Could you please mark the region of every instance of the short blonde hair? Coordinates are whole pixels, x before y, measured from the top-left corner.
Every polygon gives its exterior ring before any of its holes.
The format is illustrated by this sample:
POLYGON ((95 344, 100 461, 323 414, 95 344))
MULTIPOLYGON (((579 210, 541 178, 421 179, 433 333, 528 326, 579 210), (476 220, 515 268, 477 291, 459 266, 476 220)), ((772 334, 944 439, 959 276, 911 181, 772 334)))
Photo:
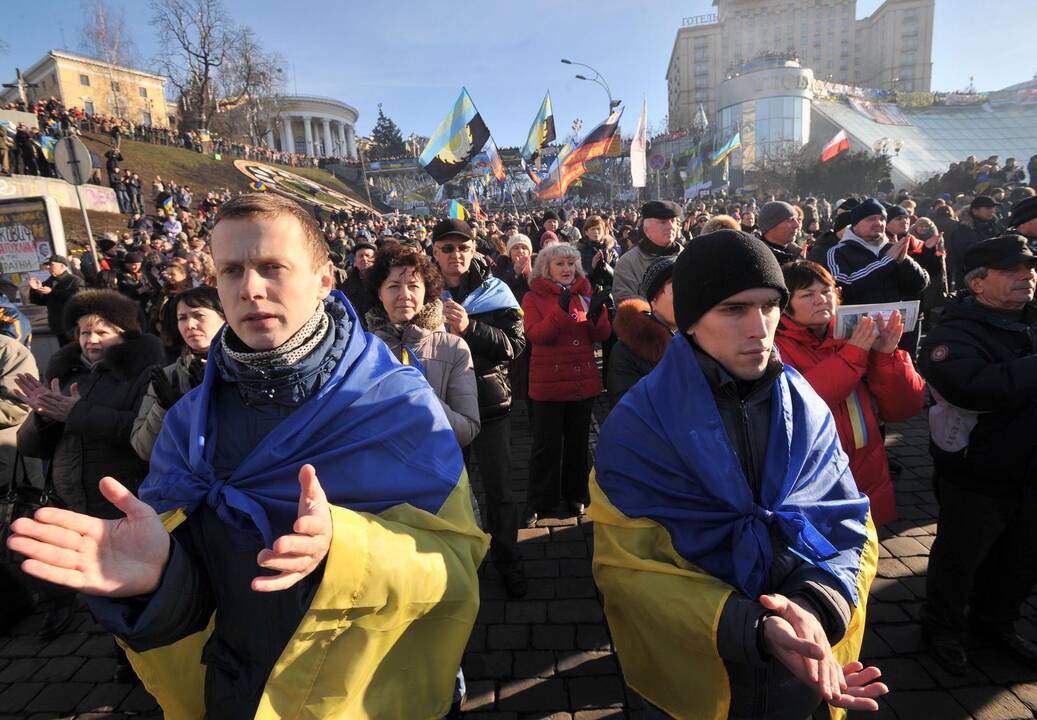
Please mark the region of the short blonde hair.
POLYGON ((702 234, 707 234, 724 229, 741 230, 741 226, 739 222, 729 215, 722 214, 714 216, 703 225, 702 234))
POLYGON ((542 277, 550 279, 549 267, 552 259, 562 257, 572 257, 576 259, 576 277, 584 277, 581 254, 578 249, 566 243, 557 243, 541 249, 537 255, 532 272, 532 278, 542 277))

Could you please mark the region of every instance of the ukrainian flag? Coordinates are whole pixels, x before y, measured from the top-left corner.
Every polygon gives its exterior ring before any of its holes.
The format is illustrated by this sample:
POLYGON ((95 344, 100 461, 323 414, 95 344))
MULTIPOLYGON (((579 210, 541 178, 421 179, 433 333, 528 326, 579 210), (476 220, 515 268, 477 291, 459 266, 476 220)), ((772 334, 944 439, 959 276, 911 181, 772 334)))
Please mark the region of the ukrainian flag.
POLYGON ((731 152, 741 147, 740 135, 740 131, 736 131, 734 135, 720 148, 713 153, 711 157, 711 166, 718 166, 731 152))
POLYGON ((526 142, 521 151, 521 157, 527 161, 532 162, 536 157, 543 146, 555 140, 556 136, 550 92, 547 92, 540 108, 530 128, 526 142))
POLYGON ((489 131, 466 90, 462 89, 461 93, 447 117, 442 121, 432 136, 419 158, 419 163, 432 177, 438 184, 444 184, 460 173, 476 154, 480 152, 490 137, 489 131))
POLYGON ((460 203, 455 200, 451 200, 450 203, 448 216, 454 219, 465 220, 466 214, 464 207, 460 203))

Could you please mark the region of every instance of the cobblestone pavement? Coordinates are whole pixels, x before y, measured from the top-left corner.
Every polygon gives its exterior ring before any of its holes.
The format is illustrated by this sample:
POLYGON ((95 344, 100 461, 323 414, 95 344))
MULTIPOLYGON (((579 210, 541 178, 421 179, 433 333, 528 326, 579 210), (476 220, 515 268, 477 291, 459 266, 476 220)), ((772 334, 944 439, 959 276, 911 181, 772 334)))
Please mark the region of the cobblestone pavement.
MULTIPOLYGON (((640 702, 623 684, 591 573, 592 525, 582 519, 542 519, 536 528, 519 531, 529 582, 528 597, 509 602, 493 567, 482 568, 482 607, 462 664, 469 684, 465 716, 471 720, 641 718, 640 702)), ((866 717, 933 720, 1034 718, 1037 710, 1037 672, 982 647, 971 651, 974 669, 962 679, 944 673, 924 651, 917 618, 925 590, 925 572, 936 525, 936 507, 929 480, 930 466, 924 416, 891 428, 886 440, 892 456, 905 467, 895 480, 900 520, 879 533, 882 545, 879 573, 872 588, 864 650, 865 660, 880 666, 893 692, 882 701, 881 713, 866 717)), ((139 686, 112 684, 113 661, 110 641, 84 610, 76 630, 45 645, 34 638, 42 615, 31 616, 0 642, 0 719, 103 718, 160 718, 151 697, 139 686)), ((513 448, 514 499, 523 499, 530 443, 526 414, 518 411, 514 417, 513 448)), ((1031 596, 1018 630, 1037 642, 1037 596, 1031 596)))

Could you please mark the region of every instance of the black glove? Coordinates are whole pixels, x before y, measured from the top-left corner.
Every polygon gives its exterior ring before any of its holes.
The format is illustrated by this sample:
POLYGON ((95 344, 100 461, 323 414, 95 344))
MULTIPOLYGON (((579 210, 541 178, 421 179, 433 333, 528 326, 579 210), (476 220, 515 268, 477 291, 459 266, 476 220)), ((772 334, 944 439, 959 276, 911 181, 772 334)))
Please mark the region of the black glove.
POLYGON ((180 388, 176 373, 174 371, 171 382, 161 367, 156 366, 151 369, 150 373, 151 385, 154 391, 158 405, 165 410, 168 410, 182 397, 183 393, 180 388))
POLYGON ((562 310, 567 314, 569 313, 569 308, 571 296, 570 288, 563 288, 558 299, 558 303, 562 310))
POLYGON ((604 290, 592 295, 587 312, 587 318, 594 324, 596 324, 602 312, 606 307, 611 305, 613 301, 611 290, 604 290))
POLYGON ((206 360, 201 357, 195 356, 189 365, 188 370, 188 374, 191 388, 199 386, 202 382, 204 378, 206 360))

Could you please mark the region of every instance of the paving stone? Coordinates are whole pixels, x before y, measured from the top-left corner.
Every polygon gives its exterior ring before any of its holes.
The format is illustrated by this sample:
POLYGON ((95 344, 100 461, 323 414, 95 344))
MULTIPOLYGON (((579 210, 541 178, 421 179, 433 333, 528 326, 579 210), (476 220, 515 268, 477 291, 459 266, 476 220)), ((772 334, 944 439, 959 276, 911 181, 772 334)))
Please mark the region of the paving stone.
POLYGON ((20 711, 37 695, 45 688, 45 684, 38 682, 21 682, 9 686, 0 693, 0 712, 9 713, 16 713, 20 711))
POLYGON ((624 685, 618 677, 617 676, 582 677, 573 679, 569 684, 569 689, 573 708, 596 708, 612 706, 622 706, 624 699, 624 685))
POLYGON ((586 650, 609 650, 611 647, 611 640, 607 628, 604 624, 596 624, 592 625, 579 625, 576 634, 576 647, 586 650))
POLYGON ((518 716, 516 713, 510 712, 478 712, 474 713, 465 713, 464 716, 465 720, 517 720, 518 716))
POLYGON ((1011 691, 1031 710, 1037 712, 1037 684, 1033 683, 1027 684, 1016 684, 1011 686, 1011 691))
POLYGON ((969 659, 974 665, 995 683, 1002 685, 1023 682, 1037 683, 1037 671, 1017 661, 1013 658, 995 649, 989 648, 969 649, 969 659))
POLYGON ((31 700, 26 709, 33 712, 49 711, 62 712, 70 712, 75 710, 81 700, 91 691, 93 686, 87 683, 67 682, 49 684, 35 697, 31 700))
POLYGON ((507 603, 505 610, 505 619, 507 623, 544 623, 547 619, 547 604, 540 601, 514 601, 507 603))
POLYGON ((900 561, 909 568, 915 575, 922 576, 926 575, 928 568, 929 559, 928 556, 914 556, 910 557, 901 558, 900 561))
POLYGON ((478 681, 466 682, 466 697, 462 704, 462 710, 465 714, 465 718, 473 716, 467 714, 473 710, 488 709, 492 709, 495 699, 495 682, 491 681, 478 681))
POLYGON ((899 605, 888 603, 875 603, 868 605, 867 610, 866 624, 870 627, 874 627, 880 624, 885 624, 901 622, 907 622, 910 618, 899 605))
POLYGON ((537 625, 533 627, 531 644, 534 649, 557 650, 564 650, 573 649, 575 632, 573 625, 537 625))
POLYGON ((86 662, 85 658, 73 656, 69 656, 61 658, 54 658, 47 661, 35 674, 33 679, 43 682, 57 682, 69 680, 78 669, 86 662))
POLYGON ((878 561, 877 576, 883 578, 893 578, 908 577, 913 575, 913 571, 906 565, 898 559, 892 558, 883 558, 878 561))
POLYGON ((874 629, 866 627, 864 634, 861 655, 864 658, 872 659, 886 657, 894 653, 887 643, 878 636, 874 629))
POLYGON ((928 554, 929 549, 920 543, 917 539, 909 537, 894 537, 882 542, 882 545, 888 549, 892 556, 897 557, 903 557, 928 554))
POLYGON ((525 625, 494 625, 487 628, 487 646, 492 650, 523 649, 528 645, 529 627, 525 625))
POLYGON ((589 676, 616 675, 619 670, 615 655, 607 651, 575 651, 558 653, 557 667, 559 675, 574 676, 589 676))
POLYGON ((125 684, 106 683, 95 686, 85 698, 79 703, 78 710, 82 712, 112 712, 133 689, 133 685, 125 684))
POLYGON ((503 622, 505 617, 505 609, 506 603, 502 601, 485 601, 480 604, 479 612, 476 621, 482 624, 494 624, 503 622))
POLYGON ((524 679, 502 681, 497 704, 500 709, 524 712, 542 712, 554 710, 565 710, 568 706, 568 695, 564 683, 558 679, 524 679))
POLYGON ((900 718, 907 720, 922 720, 926 719, 941 720, 970 720, 970 714, 947 692, 933 690, 931 691, 914 691, 892 692, 885 698, 900 718))
POLYGON ((952 695, 978 720, 1032 720, 1033 714, 1028 707, 1009 691, 999 687, 990 686, 978 688, 961 688, 950 691, 952 695))
POLYGON ((605 709, 582 710, 577 711, 573 716, 574 720, 603 720, 609 718, 623 718, 627 716, 622 708, 603 708, 605 709))
POLYGON ((480 652, 486 649, 486 627, 482 625, 475 625, 469 637, 465 652, 480 652))
POLYGON ((115 658, 90 658, 77 670, 72 679, 76 681, 95 683, 103 682, 107 682, 111 680, 115 671, 116 663, 115 658))
POLYGON ((561 576, 564 577, 587 577, 591 576, 591 565, 588 560, 562 559, 557 561, 561 576))
POLYGON ((588 557, 588 550, 585 542, 582 541, 578 542, 556 542, 546 545, 546 557, 559 559, 564 558, 583 558, 588 557))
POLYGON ((46 660, 38 658, 19 658, 10 661, 0 673, 0 683, 15 683, 30 679, 42 667, 46 660))
POLYGON ((555 654, 550 651, 521 651, 515 653, 512 673, 514 677, 524 678, 541 677, 550 677, 555 675, 555 654))
MULTIPOLYGON (((41 657, 58 657, 72 654, 88 640, 89 636, 85 633, 78 633, 68 633, 57 638, 51 641, 40 649, 37 654, 41 657)), ((112 642, 109 636, 108 641, 110 648, 112 642)))
POLYGON ((914 599, 914 595, 907 587, 903 585, 900 579, 882 578, 877 577, 873 582, 870 590, 869 597, 880 602, 896 602, 914 599))
POLYGON ((875 631, 895 653, 919 652, 924 650, 926 646, 919 624, 909 624, 907 625, 890 625, 877 627, 875 631))
POLYGON ((910 658, 893 658, 884 658, 879 666, 882 671, 883 678, 891 687, 891 692, 897 692, 905 690, 924 690, 936 687, 934 679, 917 660, 910 658))
POLYGON ((508 652, 496 651, 481 653, 468 653, 464 655, 462 665, 466 678, 470 677, 474 679, 498 679, 508 677, 512 670, 512 654, 508 652))
POLYGON ((562 577, 556 581, 559 597, 566 598, 598 598, 597 587, 592 578, 586 577, 580 577, 572 578, 562 577))
POLYGON ((133 689, 120 705, 119 710, 125 712, 145 712, 155 710, 157 706, 153 697, 146 691, 142 685, 137 685, 133 689))
POLYGON ((548 604, 548 618, 555 623, 588 623, 599 622, 604 618, 601 604, 597 600, 581 599, 573 599, 571 600, 556 600, 548 604))
POLYGON ((533 528, 520 528, 517 535, 519 544, 541 542, 547 542, 551 540, 551 532, 549 528, 545 527, 537 527, 533 528))
POLYGON ((527 578, 558 577, 560 568, 558 560, 532 560, 524 563, 524 571, 527 578))

